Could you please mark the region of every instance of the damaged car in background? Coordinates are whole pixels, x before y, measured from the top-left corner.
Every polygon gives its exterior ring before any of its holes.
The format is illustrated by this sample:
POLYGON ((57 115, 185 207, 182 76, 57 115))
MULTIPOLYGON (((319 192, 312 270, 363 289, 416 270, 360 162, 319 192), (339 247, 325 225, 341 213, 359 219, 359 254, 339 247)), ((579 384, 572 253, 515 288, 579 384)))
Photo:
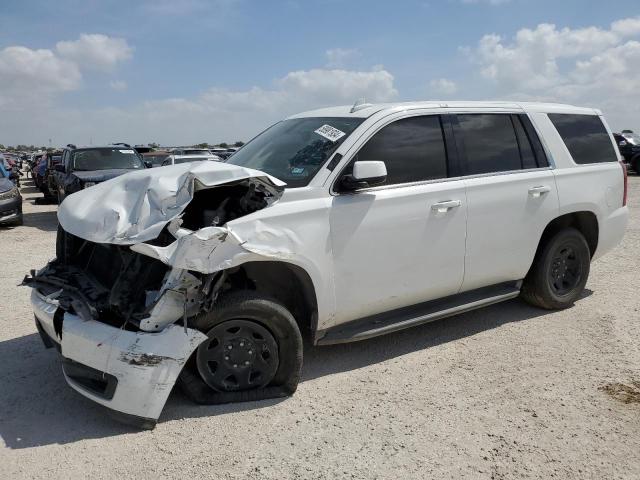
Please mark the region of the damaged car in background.
POLYGON ((302 371, 303 335, 315 346, 363 340, 520 296, 529 303, 547 309, 568 308, 579 298, 587 280, 591 262, 621 242, 627 222, 626 177, 608 127, 597 110, 545 104, 420 102, 331 108, 295 115, 265 130, 225 162, 193 162, 131 172, 69 195, 60 206, 55 260, 26 277, 37 326, 45 345, 60 350, 65 379, 73 388, 127 422, 152 429, 176 383, 197 403, 213 404, 289 396, 296 390, 302 371))

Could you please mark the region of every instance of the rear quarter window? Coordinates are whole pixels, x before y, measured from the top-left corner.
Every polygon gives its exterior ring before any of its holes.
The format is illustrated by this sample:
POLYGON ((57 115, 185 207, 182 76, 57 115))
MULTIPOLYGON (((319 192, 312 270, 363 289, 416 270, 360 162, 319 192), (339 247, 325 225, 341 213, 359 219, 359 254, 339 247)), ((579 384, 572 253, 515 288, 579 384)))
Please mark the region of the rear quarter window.
POLYGON ((599 116, 595 115, 555 114, 548 114, 549 118, 559 133, 574 160, 578 164, 589 164, 605 162, 614 162, 618 161, 611 139, 599 116))

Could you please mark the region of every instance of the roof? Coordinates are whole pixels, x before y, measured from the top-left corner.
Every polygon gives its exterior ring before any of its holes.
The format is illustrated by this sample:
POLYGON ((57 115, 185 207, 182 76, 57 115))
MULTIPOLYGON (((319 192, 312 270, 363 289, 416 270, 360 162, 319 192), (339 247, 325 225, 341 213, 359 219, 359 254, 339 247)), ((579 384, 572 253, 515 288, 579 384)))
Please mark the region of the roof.
POLYGON ((354 112, 352 106, 348 105, 324 108, 300 113, 287 118, 324 117, 341 117, 366 118, 378 112, 385 110, 390 112, 416 109, 439 108, 466 109, 500 109, 519 110, 525 112, 564 113, 591 114, 602 114, 599 110, 562 104, 526 102, 476 101, 417 101, 415 102, 405 102, 370 104, 358 106, 354 112))

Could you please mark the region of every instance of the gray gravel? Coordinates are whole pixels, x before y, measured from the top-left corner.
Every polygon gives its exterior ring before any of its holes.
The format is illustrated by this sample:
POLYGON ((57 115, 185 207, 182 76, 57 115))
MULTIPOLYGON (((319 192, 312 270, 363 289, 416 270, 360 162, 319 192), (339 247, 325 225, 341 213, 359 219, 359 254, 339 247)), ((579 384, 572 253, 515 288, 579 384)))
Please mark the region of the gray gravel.
POLYGON ((0 228, 1 271, 0 344, 0 478, 274 478, 419 478, 458 479, 547 478, 640 479, 640 407, 638 390, 640 378, 640 177, 629 177, 631 221, 623 246, 594 264, 584 297, 571 309, 554 313, 538 310, 516 300, 385 337, 350 345, 306 349, 303 381, 293 398, 222 406, 196 406, 174 391, 155 430, 140 432, 114 422, 101 409, 66 386, 55 350, 45 350, 35 330, 26 288, 16 286, 30 269, 43 266, 54 254, 55 206, 34 205, 35 189, 25 186, 25 226, 17 228, 0 228))

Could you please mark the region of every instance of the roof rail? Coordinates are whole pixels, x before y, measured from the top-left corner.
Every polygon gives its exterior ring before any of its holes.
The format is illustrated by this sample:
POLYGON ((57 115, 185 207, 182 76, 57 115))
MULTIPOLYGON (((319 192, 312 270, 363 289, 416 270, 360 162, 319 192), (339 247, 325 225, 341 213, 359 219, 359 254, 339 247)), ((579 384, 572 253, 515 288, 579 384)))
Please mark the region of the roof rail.
POLYGON ((115 142, 111 144, 115 146, 117 145, 122 146, 129 148, 131 148, 132 147, 128 144, 123 142, 115 142))
POLYGON ((371 107, 373 105, 369 103, 365 103, 367 102, 363 96, 361 99, 356 100, 350 111, 350 113, 354 113, 360 110, 371 107))

